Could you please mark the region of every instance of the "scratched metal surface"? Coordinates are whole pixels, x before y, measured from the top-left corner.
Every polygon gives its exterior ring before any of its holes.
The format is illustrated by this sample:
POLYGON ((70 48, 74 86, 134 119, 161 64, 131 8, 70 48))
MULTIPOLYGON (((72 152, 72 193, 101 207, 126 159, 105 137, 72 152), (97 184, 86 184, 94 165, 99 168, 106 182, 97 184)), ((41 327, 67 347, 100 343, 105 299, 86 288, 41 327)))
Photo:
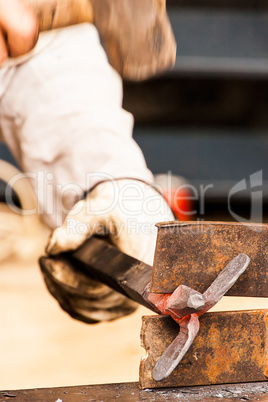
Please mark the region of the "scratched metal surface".
POLYGON ((227 294, 229 296, 268 297, 268 289, 267 285, 268 279, 268 225, 249 224, 220 222, 172 222, 159 225, 158 234, 151 286, 151 292, 160 293, 172 293, 176 287, 183 284, 203 293, 210 285, 224 267, 236 256, 241 253, 245 253, 250 257, 251 261, 247 269, 241 276, 227 294))
POLYGON ((267 365, 268 361, 267 352, 267 310, 250 311, 207 313, 200 317, 200 330, 185 356, 168 378, 158 382, 152 378, 153 369, 157 361, 179 332, 179 327, 173 320, 164 316, 144 316, 141 332, 142 345, 146 352, 146 357, 141 361, 140 370, 140 388, 172 387, 232 383, 259 381, 267 381, 267 365))
POLYGON ((252 383, 231 385, 229 384, 225 385, 194 387, 183 387, 175 389, 150 389, 140 390, 137 383, 125 383, 59 388, 35 389, 27 390, 5 391, 0 391, 0 401, 15 401, 54 402, 58 401, 67 402, 112 402, 116 401, 131 402, 137 402, 148 401, 152 402, 177 401, 189 402, 192 401, 213 402, 224 401, 222 402, 241 401, 258 401, 263 402, 268 400, 268 383, 263 382, 252 383))

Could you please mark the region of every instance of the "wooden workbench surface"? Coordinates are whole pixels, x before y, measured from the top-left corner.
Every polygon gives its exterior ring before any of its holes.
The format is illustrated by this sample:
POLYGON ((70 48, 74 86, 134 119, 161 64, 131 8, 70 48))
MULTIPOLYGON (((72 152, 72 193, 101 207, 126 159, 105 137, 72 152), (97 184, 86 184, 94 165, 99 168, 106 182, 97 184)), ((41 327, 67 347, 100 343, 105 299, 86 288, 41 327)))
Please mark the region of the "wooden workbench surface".
POLYGON ((85 386, 26 390, 6 391, 0 391, 0 401, 12 401, 57 402, 106 402, 121 401, 125 402, 160 401, 186 401, 200 401, 204 402, 233 401, 258 401, 263 402, 268 400, 268 382, 258 382, 254 383, 218 385, 197 387, 183 387, 171 389, 166 388, 150 390, 152 389, 139 390, 137 383, 125 383, 85 386))

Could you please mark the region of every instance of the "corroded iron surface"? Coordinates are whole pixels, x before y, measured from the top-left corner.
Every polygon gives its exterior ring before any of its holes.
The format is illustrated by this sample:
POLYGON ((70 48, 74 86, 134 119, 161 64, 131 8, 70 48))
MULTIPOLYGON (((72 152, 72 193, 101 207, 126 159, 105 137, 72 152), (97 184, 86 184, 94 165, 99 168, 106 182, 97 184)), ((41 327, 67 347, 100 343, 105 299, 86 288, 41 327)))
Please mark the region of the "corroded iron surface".
POLYGON ((222 312, 218 313, 207 313, 200 318, 200 330, 192 345, 180 363, 167 379, 160 382, 156 381, 152 378, 152 372, 157 361, 178 333, 178 326, 170 318, 163 316, 150 316, 144 317, 141 332, 141 342, 148 355, 141 361, 140 370, 140 388, 147 388, 172 387, 244 382, 259 381, 265 381, 268 373, 267 366, 268 362, 267 337, 267 330, 268 310, 256 310, 254 311, 222 312))
POLYGON ((248 268, 237 281, 227 294, 231 296, 268 297, 268 225, 217 222, 187 222, 183 223, 175 222, 158 224, 158 235, 151 286, 151 292, 158 293, 172 293, 178 285, 185 285, 201 293, 205 291, 229 261, 241 253, 247 254, 251 260, 248 268))

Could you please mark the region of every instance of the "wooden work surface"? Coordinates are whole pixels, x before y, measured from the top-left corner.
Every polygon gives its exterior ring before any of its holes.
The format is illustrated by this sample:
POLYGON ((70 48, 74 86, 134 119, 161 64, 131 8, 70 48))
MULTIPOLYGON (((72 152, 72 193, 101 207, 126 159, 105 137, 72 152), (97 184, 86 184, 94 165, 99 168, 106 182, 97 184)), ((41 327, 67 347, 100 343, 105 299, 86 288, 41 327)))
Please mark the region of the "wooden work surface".
POLYGON ((268 400, 268 382, 249 383, 232 385, 219 385, 196 387, 185 387, 170 389, 156 389, 152 390, 148 389, 142 390, 138 389, 138 383, 124 383, 86 386, 24 390, 10 391, 0 391, 0 401, 32 401, 36 402, 40 401, 55 402, 78 402, 82 401, 87 402, 105 402, 122 401, 126 402, 159 401, 200 401, 204 402, 227 401, 259 401, 263 402, 268 400))

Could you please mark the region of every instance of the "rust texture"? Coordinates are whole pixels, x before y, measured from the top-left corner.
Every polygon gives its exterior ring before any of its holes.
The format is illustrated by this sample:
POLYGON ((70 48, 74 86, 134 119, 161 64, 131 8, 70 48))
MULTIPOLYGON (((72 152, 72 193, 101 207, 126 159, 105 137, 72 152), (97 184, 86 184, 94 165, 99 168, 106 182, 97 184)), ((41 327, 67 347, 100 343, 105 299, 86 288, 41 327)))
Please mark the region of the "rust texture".
POLYGON ((151 285, 151 293, 172 293, 180 285, 185 285, 202 293, 206 290, 224 267, 236 256, 241 253, 247 254, 251 260, 248 268, 241 276, 227 294, 231 296, 268 297, 268 225, 217 222, 189 222, 183 223, 172 222, 158 225, 158 236, 151 285))
POLYGON ((140 385, 142 389, 149 388, 189 386, 259 381, 265 381, 267 368, 267 338, 266 327, 268 310, 208 313, 200 318, 200 331, 190 348, 180 363, 167 379, 160 382, 152 379, 152 371, 158 359, 177 335, 179 330, 175 322, 166 316, 144 316, 141 332, 141 342, 148 355, 141 361, 140 370, 140 385))

